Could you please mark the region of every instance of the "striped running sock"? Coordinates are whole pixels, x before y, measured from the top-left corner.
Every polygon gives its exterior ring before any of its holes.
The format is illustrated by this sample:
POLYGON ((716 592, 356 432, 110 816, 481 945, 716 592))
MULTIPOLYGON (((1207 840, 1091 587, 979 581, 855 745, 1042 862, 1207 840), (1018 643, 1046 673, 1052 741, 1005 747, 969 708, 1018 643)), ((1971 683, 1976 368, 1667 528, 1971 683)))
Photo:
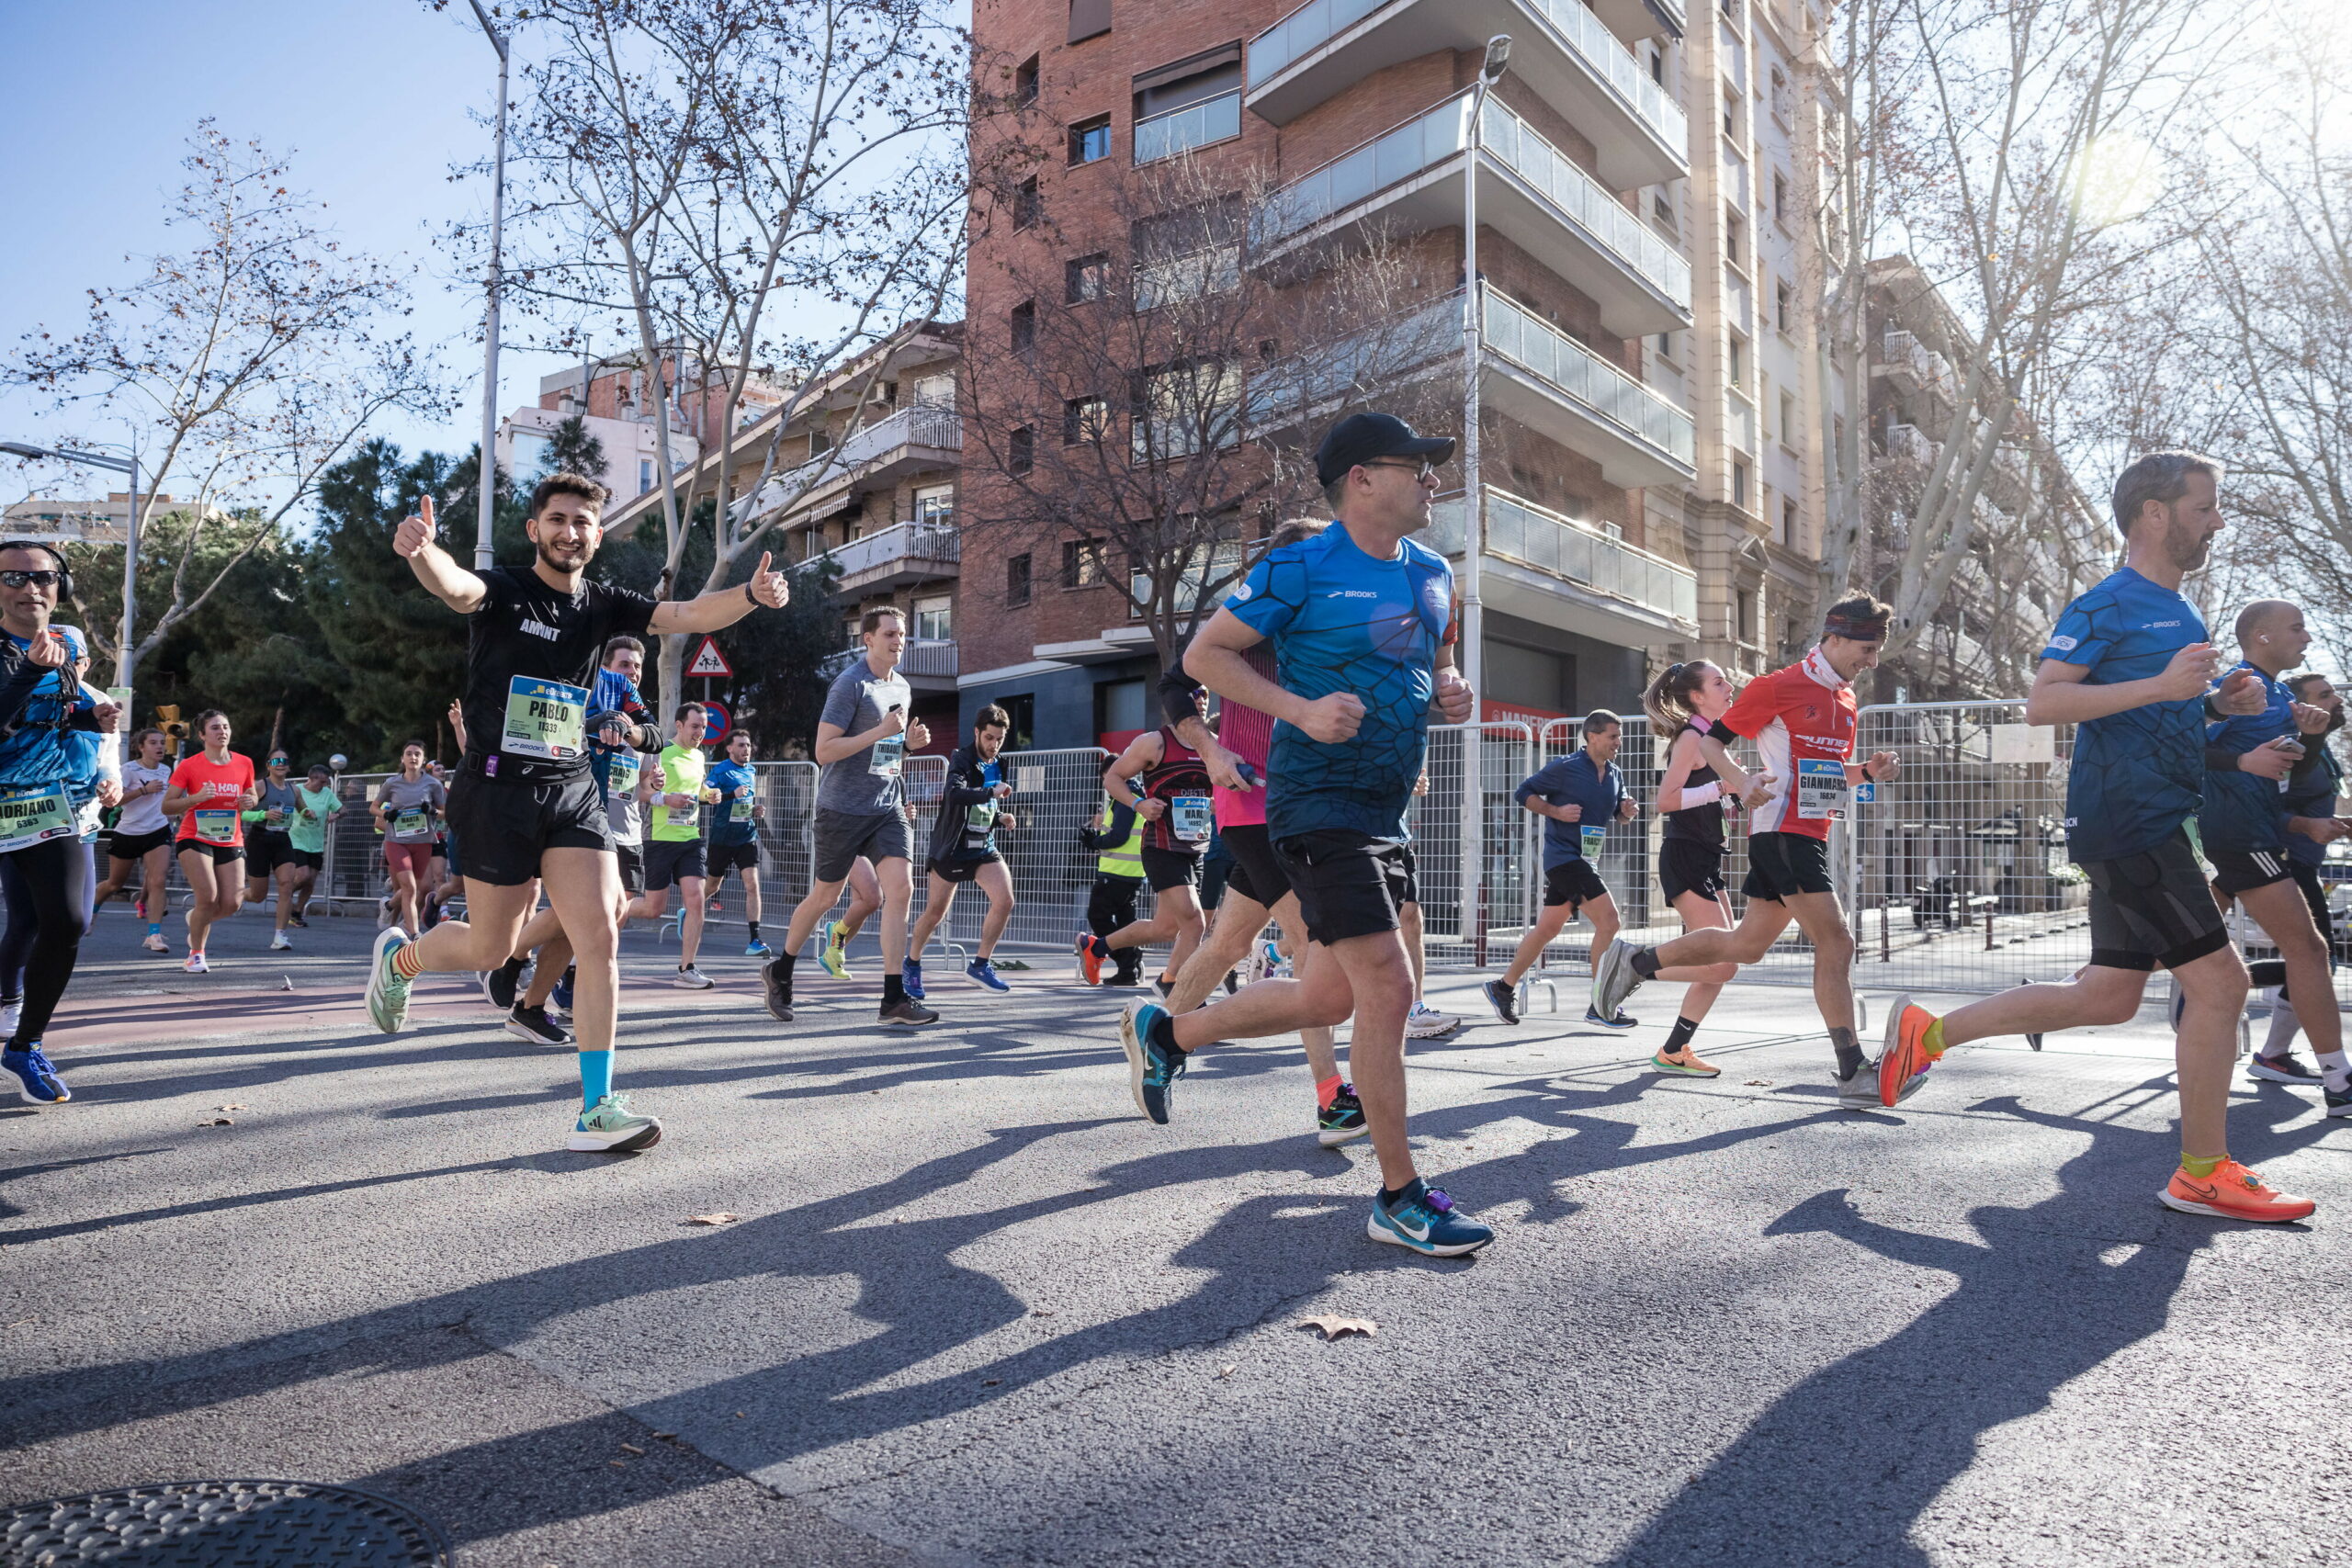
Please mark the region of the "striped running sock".
POLYGON ((393 954, 392 968, 403 979, 413 981, 424 969, 418 942, 411 942, 401 945, 393 954))

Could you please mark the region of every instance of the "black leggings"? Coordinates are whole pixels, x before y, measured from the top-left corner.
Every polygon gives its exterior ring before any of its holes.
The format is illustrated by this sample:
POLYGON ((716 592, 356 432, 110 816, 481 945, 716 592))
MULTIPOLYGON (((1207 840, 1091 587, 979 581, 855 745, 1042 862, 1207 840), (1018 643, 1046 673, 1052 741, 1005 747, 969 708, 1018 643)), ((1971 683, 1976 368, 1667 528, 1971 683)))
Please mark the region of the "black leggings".
POLYGON ((60 837, 0 856, 0 881, 11 915, 12 937, 26 914, 33 920, 33 936, 25 956, 24 995, 17 1027, 6 1044, 9 1050, 21 1050, 40 1040, 69 982, 77 959, 79 943, 88 928, 92 891, 90 858, 79 840, 60 837))

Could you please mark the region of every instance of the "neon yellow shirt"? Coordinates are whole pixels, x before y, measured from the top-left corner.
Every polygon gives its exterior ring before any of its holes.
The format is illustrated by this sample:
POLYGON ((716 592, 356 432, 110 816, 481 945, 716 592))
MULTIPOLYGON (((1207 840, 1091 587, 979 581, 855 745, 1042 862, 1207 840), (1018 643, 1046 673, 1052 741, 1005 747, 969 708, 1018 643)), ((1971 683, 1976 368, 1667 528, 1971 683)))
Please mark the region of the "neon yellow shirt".
POLYGON ((661 841, 688 841, 701 837, 700 804, 679 807, 665 803, 659 796, 671 794, 687 795, 699 804, 704 795, 707 756, 698 748, 682 748, 673 744, 663 749, 659 755, 660 781, 656 786, 658 797, 649 809, 651 838, 661 841))

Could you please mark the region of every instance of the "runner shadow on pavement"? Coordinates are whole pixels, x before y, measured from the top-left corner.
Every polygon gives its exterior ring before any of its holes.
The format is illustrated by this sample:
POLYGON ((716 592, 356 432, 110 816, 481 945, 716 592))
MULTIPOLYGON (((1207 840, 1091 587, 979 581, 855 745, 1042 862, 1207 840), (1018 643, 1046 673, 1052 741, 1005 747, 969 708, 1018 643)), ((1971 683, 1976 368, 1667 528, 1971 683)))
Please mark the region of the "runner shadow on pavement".
MULTIPOLYGON (((1979 1242, 1914 1232, 1868 1219, 1838 1188, 1807 1198, 1765 1229, 1766 1237, 1821 1233, 1839 1237, 1892 1262, 1955 1276, 1958 1286, 1894 1335, 1824 1368, 1783 1393, 1680 1492, 1611 1563, 1621 1568, 1740 1562, 1747 1568, 1810 1568, 1831 1563, 1924 1568, 1932 1559, 1910 1540, 1921 1515, 1973 1462, 1985 1433, 2045 1409, 2059 1388, 2165 1326, 2176 1291, 2217 1229, 2282 1231, 2278 1245, 2312 1245, 2304 1228, 2236 1224, 2165 1212, 2152 1191, 2172 1161, 2176 1134, 2030 1110, 2004 1097, 1972 1106, 2060 1132, 2089 1134, 2089 1144, 2060 1168, 2058 1193, 2027 1208, 1978 1207, 1968 1213, 1979 1242), (2121 1245, 2134 1250, 2112 1264, 2103 1258, 2121 1245)), ((2315 1141, 2330 1124, 2259 1125, 2241 1108, 2232 1119, 2234 1150, 2253 1165, 2315 1141)), ((2311 1108, 2301 1101, 2265 1113, 2298 1117, 2311 1108)))

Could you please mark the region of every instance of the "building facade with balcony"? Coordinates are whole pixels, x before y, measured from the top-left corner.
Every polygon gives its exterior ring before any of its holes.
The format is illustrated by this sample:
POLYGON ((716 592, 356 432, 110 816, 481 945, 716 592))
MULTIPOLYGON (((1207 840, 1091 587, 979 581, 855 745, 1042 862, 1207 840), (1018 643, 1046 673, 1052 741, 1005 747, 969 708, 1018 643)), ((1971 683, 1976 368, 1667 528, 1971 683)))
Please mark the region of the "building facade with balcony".
MULTIPOLYGON (((59 545, 122 546, 127 540, 131 502, 128 491, 114 491, 102 501, 52 499, 37 496, 8 505, 6 511, 6 537, 59 545)), ((164 493, 141 499, 141 507, 150 527, 173 514, 192 511, 191 504, 164 493)), ((226 521, 229 514, 218 507, 207 507, 205 521, 226 521)))
MULTIPOLYGON (((1271 193, 1249 216, 1243 265, 1313 266, 1334 247, 1374 243, 1400 246, 1427 282, 1428 373, 1479 378, 1483 494, 1446 496, 1430 538, 1462 566, 1478 543, 1486 701, 1497 707, 1552 715, 1632 705, 1652 667, 1701 652, 1747 674, 1779 652, 1778 622, 1810 615, 1830 429, 1844 393, 1822 371, 1810 169, 1843 122, 1807 68, 1818 0, 978 0, 975 15, 983 91, 1011 94, 1012 134, 1046 152, 1002 215, 984 204, 974 231, 967 331, 1019 333, 1015 277, 1048 272, 1047 248, 1117 258, 1129 240, 1118 186, 1130 172, 1181 151, 1249 168, 1271 193), (1473 124, 1476 84, 1487 39, 1511 36, 1510 62, 1473 124), (1465 215, 1476 204, 1478 277, 1462 277, 1465 215), (1464 353, 1464 312, 1476 310, 1481 347, 1474 373, 1464 353)), ((1072 744, 1145 723, 1154 662, 1115 595, 1063 560, 1076 541, 1038 536, 972 579, 966 596, 965 707, 993 699, 1034 713, 1039 744, 1072 744)), ((1311 445, 1319 433, 1314 377, 1331 372, 1333 345, 1281 344, 1305 378, 1253 397, 1250 435, 1311 445)), ((980 455, 967 443, 967 484, 989 483, 980 455)))

